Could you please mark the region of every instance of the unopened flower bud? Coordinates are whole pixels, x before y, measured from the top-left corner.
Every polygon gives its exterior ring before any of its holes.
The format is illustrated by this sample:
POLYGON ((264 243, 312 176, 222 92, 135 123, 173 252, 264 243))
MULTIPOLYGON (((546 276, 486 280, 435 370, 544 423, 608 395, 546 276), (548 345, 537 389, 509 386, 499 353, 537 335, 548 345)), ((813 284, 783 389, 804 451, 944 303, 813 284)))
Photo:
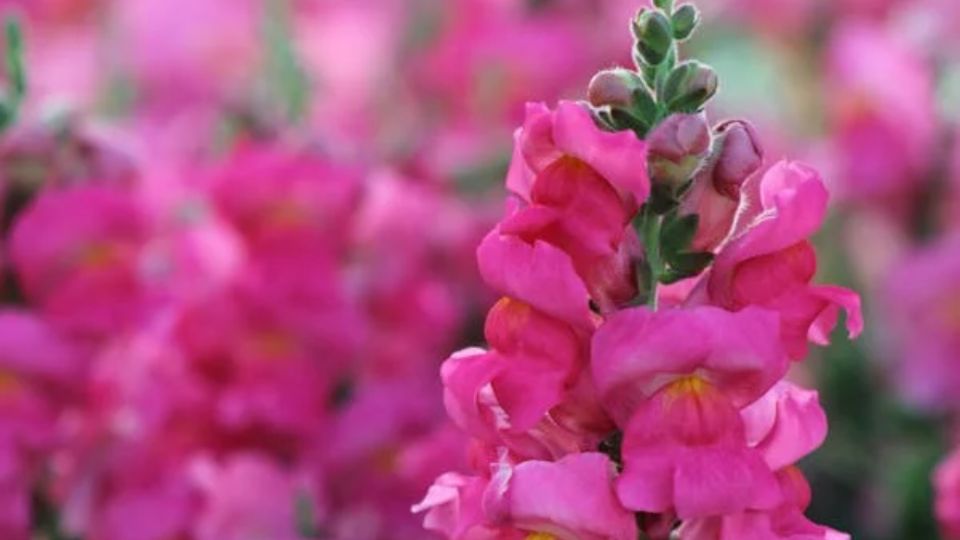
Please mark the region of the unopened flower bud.
POLYGON ((757 134, 752 125, 742 120, 731 120, 721 124, 714 129, 717 136, 713 182, 716 190, 731 199, 738 200, 740 187, 746 179, 760 168, 763 162, 764 153, 757 134))
POLYGON ((695 29, 699 22, 700 16, 699 12, 696 7, 691 4, 685 4, 677 9, 673 14, 671 18, 674 38, 678 40, 684 40, 690 37, 695 29))
POLYGON ((647 138, 649 153, 649 170, 651 178, 655 183, 670 187, 672 191, 684 185, 693 175, 700 166, 710 146, 711 138, 710 131, 705 118, 699 114, 674 114, 667 118, 650 133, 647 138))
POLYGON ((671 71, 664 86, 664 97, 670 110, 678 112, 694 112, 700 110, 716 92, 718 87, 718 79, 714 70, 708 66, 696 61, 688 61, 680 64, 671 71))
POLYGON ((740 200, 740 189, 744 182, 759 169, 763 161, 763 152, 755 131, 749 123, 741 120, 730 120, 715 127, 713 149, 706 165, 697 173, 692 185, 681 203, 680 215, 697 214, 699 218, 698 227, 690 248, 699 251, 713 251, 727 236, 731 230, 740 200))
POLYGON ((706 153, 710 146, 711 136, 706 120, 702 114, 674 114, 668 117, 651 132, 647 139, 650 155, 676 162, 690 156, 701 156, 706 153))
POLYGON ((643 61, 650 65, 656 66, 664 61, 673 43, 673 29, 670 20, 661 11, 641 10, 633 23, 633 32, 636 39, 636 52, 643 61))
POLYGON ((596 74, 590 82, 588 89, 588 100, 593 106, 600 107, 607 105, 622 108, 629 108, 632 103, 634 90, 640 86, 642 82, 636 73, 622 68, 616 68, 602 71, 596 74))

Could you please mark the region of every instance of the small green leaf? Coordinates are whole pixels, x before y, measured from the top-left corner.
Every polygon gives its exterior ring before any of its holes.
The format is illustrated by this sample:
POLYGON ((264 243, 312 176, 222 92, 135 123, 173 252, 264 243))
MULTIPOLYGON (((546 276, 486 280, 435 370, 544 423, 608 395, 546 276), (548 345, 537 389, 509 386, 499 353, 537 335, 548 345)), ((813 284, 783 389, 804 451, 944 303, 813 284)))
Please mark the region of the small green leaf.
POLYGON ((610 115, 614 121, 614 125, 619 129, 628 129, 632 130, 642 137, 649 129, 650 126, 642 120, 623 110, 614 108, 610 110, 610 115))

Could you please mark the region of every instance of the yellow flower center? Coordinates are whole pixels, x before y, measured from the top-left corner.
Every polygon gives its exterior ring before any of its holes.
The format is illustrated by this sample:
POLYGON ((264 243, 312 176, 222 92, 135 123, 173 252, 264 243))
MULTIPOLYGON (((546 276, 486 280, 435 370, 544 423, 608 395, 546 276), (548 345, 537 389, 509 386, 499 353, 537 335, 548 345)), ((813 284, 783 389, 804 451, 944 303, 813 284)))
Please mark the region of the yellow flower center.
POLYGON ((680 378, 674 381, 667 386, 666 391, 669 396, 673 398, 677 398, 689 395, 701 395, 708 389, 709 383, 699 376, 695 375, 688 375, 680 378))
POLYGON ((530 534, 526 536, 525 540, 556 540, 555 536, 551 534, 542 532, 536 532, 530 534))
POLYGON ((11 396, 17 393, 22 387, 21 381, 19 379, 16 375, 8 371, 0 370, 0 396, 11 396))
POLYGON ((86 245, 82 248, 77 255, 77 261, 82 268, 94 270, 103 269, 107 268, 117 263, 121 258, 120 250, 114 245, 104 242, 97 242, 86 245))

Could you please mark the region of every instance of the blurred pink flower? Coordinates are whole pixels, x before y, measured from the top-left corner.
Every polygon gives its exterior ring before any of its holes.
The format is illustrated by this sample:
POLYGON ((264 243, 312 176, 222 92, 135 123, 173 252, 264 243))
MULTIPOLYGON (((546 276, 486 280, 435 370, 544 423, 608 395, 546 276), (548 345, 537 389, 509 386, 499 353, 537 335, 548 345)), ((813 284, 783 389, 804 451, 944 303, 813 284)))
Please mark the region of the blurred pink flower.
POLYGON ((960 387, 960 373, 955 367, 955 360, 960 348, 960 235, 954 233, 930 245, 909 252, 891 268, 883 283, 881 294, 883 308, 880 312, 891 330, 894 374, 893 381, 909 401, 924 408, 941 409, 949 407, 956 402, 957 391, 960 387))
POLYGON ((204 499, 199 515, 193 528, 195 540, 299 540, 303 537, 298 527, 298 509, 304 506, 310 509, 309 515, 318 516, 322 510, 313 490, 305 478, 298 478, 296 474, 281 469, 275 463, 256 455, 240 455, 233 456, 221 464, 201 459, 193 465, 194 476, 204 499))
POLYGON ((825 92, 831 137, 836 148, 838 194, 846 200, 898 203, 898 197, 911 193, 926 178, 931 157, 936 145, 937 125, 932 73, 917 54, 880 26, 861 22, 847 22, 836 27, 827 50, 825 92))
POLYGON ((935 492, 935 514, 940 526, 941 531, 945 538, 952 540, 960 537, 960 452, 955 450, 938 465, 932 479, 935 492))
POLYGON ((110 59, 133 81, 140 109, 168 115, 172 112, 216 104, 237 93, 237 89, 251 82, 259 64, 261 48, 257 39, 262 12, 259 3, 247 0, 129 0, 114 3, 110 12, 115 33, 117 51, 123 51, 124 55, 110 59))
POLYGON ((151 220, 133 192, 107 187, 90 186, 65 189, 50 189, 40 195, 16 220, 10 238, 10 255, 20 283, 29 299, 59 327, 83 336, 98 337, 132 326, 147 317, 150 300, 143 286, 140 266, 143 246, 151 231, 151 220))

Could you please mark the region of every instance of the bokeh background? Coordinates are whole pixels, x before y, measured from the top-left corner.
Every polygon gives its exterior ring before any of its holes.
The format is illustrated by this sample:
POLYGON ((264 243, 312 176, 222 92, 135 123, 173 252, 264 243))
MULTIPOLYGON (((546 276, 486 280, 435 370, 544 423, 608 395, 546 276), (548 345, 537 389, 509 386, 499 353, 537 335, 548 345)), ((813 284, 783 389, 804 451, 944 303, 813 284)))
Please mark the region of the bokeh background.
MULTIPOLYGON (((25 97, 18 99, 15 40, 8 29, 0 154, 0 538, 66 540, 401 540, 431 538, 408 511, 439 472, 466 467, 466 441, 445 419, 437 369, 451 350, 482 342, 482 314, 492 301, 474 270, 473 248, 502 211, 502 183, 525 102, 583 98, 592 73, 630 62, 629 20, 644 0, 0 0, 0 11, 19 20, 24 40, 25 97)), ((840 337, 792 376, 819 390, 832 427, 826 444, 803 464, 814 488, 810 518, 867 540, 952 538, 960 505, 960 465, 935 467, 952 453, 960 395, 960 8, 958 0, 702 0, 704 23, 684 52, 715 67, 722 87, 708 112, 712 121, 747 117, 762 133, 768 164, 786 156, 816 165, 832 192, 832 217, 818 239, 823 278, 861 291, 869 322, 865 336, 854 344, 840 337)))

